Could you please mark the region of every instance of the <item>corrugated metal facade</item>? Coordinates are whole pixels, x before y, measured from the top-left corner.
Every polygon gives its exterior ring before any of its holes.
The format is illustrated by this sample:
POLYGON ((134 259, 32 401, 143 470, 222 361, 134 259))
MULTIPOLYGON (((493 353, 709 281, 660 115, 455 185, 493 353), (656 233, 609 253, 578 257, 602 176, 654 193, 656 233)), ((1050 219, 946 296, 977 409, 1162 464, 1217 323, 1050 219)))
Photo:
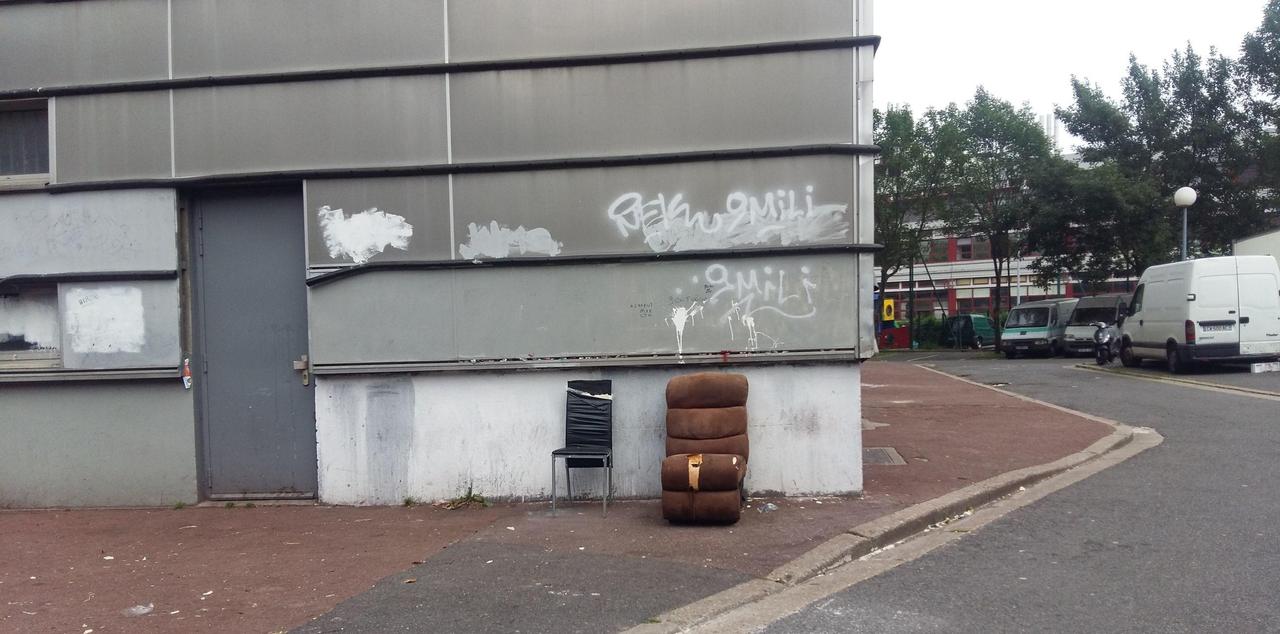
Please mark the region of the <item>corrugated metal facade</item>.
MULTIPOLYGON (((0 368, 0 383, 40 381, 64 397, 67 418, 93 407, 65 377, 154 381, 193 353, 191 305, 178 289, 189 282, 175 245, 189 242, 186 194, 226 184, 293 183, 304 191, 312 364, 332 382, 354 373, 454 370, 816 360, 851 364, 874 353, 871 300, 872 199, 871 84, 875 40, 870 31, 870 0, 546 1, 536 2, 417 0, 85 0, 0 5, 0 99, 49 98, 46 154, 0 158, 0 174, 48 171, 51 191, 0 196, 1 276, 49 277, 55 284, 120 284, 166 292, 147 318, 145 353, 64 354, 60 368, 0 368), (54 232, 21 209, 55 210, 34 200, 84 200, 90 212, 117 214, 124 228, 147 214, 130 199, 159 189, 169 195, 158 230, 105 231, 71 213, 54 232), (131 241, 118 255, 165 253, 123 270, 98 254, 94 236, 121 234, 131 241), (5 231, 47 235, 34 241, 5 241, 5 231), (69 255, 57 241, 85 245, 69 255)), ((154 415, 178 420, 179 434, 195 425, 191 412, 167 410, 154 415)), ((164 467, 196 475, 195 456, 182 456, 164 467)), ((22 119, 13 138, 39 137, 40 123, 22 119)))

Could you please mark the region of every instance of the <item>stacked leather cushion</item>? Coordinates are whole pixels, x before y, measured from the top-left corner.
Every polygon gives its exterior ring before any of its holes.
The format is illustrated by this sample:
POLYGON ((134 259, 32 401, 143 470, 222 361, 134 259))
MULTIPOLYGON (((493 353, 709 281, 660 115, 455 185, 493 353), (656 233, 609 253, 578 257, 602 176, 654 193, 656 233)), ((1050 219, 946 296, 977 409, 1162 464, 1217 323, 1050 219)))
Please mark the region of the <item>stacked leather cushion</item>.
POLYGON ((708 372, 676 377, 669 382, 666 390, 667 418, 666 458, 661 465, 663 517, 675 522, 735 522, 740 518, 741 489, 749 455, 746 403, 748 392, 747 379, 744 375, 708 372))

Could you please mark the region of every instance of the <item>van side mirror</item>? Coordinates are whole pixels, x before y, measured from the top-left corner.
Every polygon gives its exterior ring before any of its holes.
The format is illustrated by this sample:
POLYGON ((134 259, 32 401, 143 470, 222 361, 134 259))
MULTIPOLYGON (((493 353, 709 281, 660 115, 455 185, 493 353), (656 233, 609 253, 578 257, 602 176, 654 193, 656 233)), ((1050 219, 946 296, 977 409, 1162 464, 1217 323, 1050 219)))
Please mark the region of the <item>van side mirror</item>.
POLYGON ((1122 314, 1118 316, 1116 323, 1117 327, 1121 326, 1125 323, 1126 315, 1122 314))

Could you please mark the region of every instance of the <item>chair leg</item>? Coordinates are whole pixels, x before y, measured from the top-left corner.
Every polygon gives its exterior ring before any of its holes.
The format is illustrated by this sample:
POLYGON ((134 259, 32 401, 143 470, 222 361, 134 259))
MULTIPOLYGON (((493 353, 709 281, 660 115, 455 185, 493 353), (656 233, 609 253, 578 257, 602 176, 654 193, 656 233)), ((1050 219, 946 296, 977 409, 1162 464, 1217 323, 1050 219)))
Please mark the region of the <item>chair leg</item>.
POLYGON ((571 472, 568 463, 569 459, 566 457, 565 464, 565 469, 567 485, 567 498, 570 503, 572 503, 573 499, 572 483, 571 476, 571 472))
POLYGON ((554 455, 552 458, 552 484, 551 491, 552 495, 551 512, 554 517, 556 510, 556 497, 557 485, 556 460, 554 455))
POLYGON ((603 516, 607 518, 607 510, 608 500, 611 492, 612 484, 612 468, 611 464, 607 464, 605 470, 605 488, 603 498, 603 516))

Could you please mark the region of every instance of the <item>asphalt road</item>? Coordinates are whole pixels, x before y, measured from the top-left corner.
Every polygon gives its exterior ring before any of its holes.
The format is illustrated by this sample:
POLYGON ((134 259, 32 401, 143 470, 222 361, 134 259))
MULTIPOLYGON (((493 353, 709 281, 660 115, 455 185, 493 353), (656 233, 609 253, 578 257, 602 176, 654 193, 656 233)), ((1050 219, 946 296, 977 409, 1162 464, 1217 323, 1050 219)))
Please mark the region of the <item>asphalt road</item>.
POLYGON ((1163 444, 1019 510, 951 544, 831 596, 769 626, 768 632, 1091 632, 1280 632, 1280 432, 1280 401, 1075 369, 1064 359, 1018 361, 937 358, 921 361, 983 383, 1007 383, 1004 389, 1138 426, 1151 426, 1166 438, 1163 444))

